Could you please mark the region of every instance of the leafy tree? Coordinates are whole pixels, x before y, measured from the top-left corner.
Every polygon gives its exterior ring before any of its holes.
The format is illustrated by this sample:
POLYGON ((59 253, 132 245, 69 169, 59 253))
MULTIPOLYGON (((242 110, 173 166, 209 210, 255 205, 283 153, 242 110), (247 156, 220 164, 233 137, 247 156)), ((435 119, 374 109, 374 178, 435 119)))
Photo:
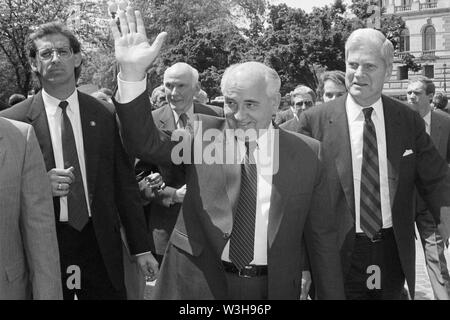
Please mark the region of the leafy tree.
MULTIPOLYGON (((65 21, 69 14, 68 9, 70 2, 67 0, 56 1, 46 0, 31 0, 27 1, 21 0, 2 0, 0 3, 0 50, 4 55, 9 63, 8 68, 12 68, 16 86, 15 90, 25 95, 27 94, 31 84, 32 78, 32 74, 26 50, 26 40, 29 33, 37 26, 44 23, 58 19, 65 21)), ((12 82, 10 78, 8 82, 12 82)))

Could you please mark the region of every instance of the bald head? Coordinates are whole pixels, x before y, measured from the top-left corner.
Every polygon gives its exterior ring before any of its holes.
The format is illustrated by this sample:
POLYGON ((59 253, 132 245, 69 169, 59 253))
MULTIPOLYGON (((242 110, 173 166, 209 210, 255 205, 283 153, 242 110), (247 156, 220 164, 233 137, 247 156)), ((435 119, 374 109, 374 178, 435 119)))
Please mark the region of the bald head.
POLYGON ((230 67, 226 70, 222 78, 221 87, 225 100, 224 111, 231 127, 246 131, 252 129, 256 130, 267 129, 270 125, 273 116, 278 108, 281 98, 279 92, 281 81, 276 71, 258 62, 245 62, 247 63, 237 64, 230 67))
POLYGON ((225 89, 229 85, 231 81, 235 80, 236 78, 241 79, 245 79, 249 81, 262 81, 265 83, 267 95, 272 96, 278 94, 281 86, 281 81, 276 71, 269 67, 259 62, 252 61, 233 65, 226 69, 221 82, 221 89, 223 94, 225 89))
POLYGON ((199 76, 197 70, 188 64, 184 63, 176 63, 167 69, 164 74, 164 86, 166 97, 172 109, 179 114, 187 112, 193 104, 193 99, 200 89, 198 81, 199 76))

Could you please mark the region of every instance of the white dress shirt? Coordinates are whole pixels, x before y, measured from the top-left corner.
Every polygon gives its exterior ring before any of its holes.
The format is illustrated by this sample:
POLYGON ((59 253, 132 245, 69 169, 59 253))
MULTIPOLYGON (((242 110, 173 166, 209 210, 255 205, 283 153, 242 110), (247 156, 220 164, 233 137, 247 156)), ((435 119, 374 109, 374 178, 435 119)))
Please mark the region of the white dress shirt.
MULTIPOLYGON (((259 137, 257 141, 257 148, 255 148, 254 155, 257 165, 257 199, 255 229, 254 258, 251 264, 260 265, 267 265, 267 236, 269 217, 270 201, 272 190, 272 186, 274 150, 275 132, 272 123, 267 132, 259 137), (264 165, 260 165, 258 160, 259 158, 264 165), (271 161, 267 161, 269 158, 271 161)), ((125 104, 130 102, 143 93, 146 89, 146 79, 138 82, 129 82, 121 80, 119 73, 118 78, 118 90, 116 96, 116 100, 120 103, 125 104)), ((230 261, 229 256, 229 240, 222 254, 222 260, 226 261, 230 261)), ((243 141, 239 143, 240 160, 245 154, 245 145, 243 141)))
MULTIPOLYGON (((346 110, 347 114, 350 138, 353 172, 355 207, 355 225, 357 234, 363 232, 360 226, 360 200, 361 178, 363 151, 363 134, 365 118, 362 111, 362 107, 355 102, 351 95, 348 95, 346 103, 346 110)), ((383 106, 381 98, 371 106, 374 109, 371 116, 376 131, 379 163, 381 209, 383 225, 382 228, 388 228, 392 227, 392 216, 389 193, 387 158, 387 150, 385 126, 383 106)))
MULTIPOLYGON (((182 123, 181 123, 179 115, 172 107, 172 112, 174 116, 175 122, 177 129, 183 129, 182 123)), ((185 113, 187 117, 187 121, 192 121, 194 116, 194 108, 193 103, 185 113)))
POLYGON ((431 132, 431 111, 430 111, 423 117, 424 123, 425 121, 425 127, 426 131, 430 136, 431 132))
MULTIPOLYGON (((269 129, 257 139, 257 145, 253 153, 257 169, 257 195, 254 244, 254 258, 251 263, 255 265, 267 265, 267 235, 269 218, 270 202, 272 191, 274 148, 275 131, 271 123, 269 129)), ((243 141, 239 141, 238 144, 239 159, 244 160, 246 151, 245 144, 243 141)), ((229 255, 230 239, 226 245, 222 254, 222 260, 230 262, 229 255)))
MULTIPOLYGON (((51 138, 56 168, 60 169, 64 169, 63 151, 62 147, 61 126, 62 110, 59 106, 60 100, 50 96, 43 88, 42 95, 47 117, 51 138)), ((81 177, 75 171, 75 179, 82 179, 86 197, 86 200, 89 216, 91 216, 91 211, 87 197, 88 193, 86 174, 85 156, 84 149, 81 121, 79 108, 78 93, 76 89, 69 98, 64 101, 68 101, 67 114, 71 122, 73 130, 81 173, 81 177)), ((68 222, 68 213, 67 196, 65 197, 60 197, 60 222, 68 222)))

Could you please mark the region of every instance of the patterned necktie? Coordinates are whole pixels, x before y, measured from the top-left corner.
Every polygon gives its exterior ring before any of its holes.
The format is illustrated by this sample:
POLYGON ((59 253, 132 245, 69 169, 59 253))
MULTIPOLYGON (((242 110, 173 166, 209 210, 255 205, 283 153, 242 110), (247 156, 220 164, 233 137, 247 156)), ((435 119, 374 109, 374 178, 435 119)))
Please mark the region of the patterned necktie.
POLYGON ((188 116, 184 113, 183 113, 179 115, 179 124, 180 124, 182 128, 186 128, 186 127, 188 123, 188 116))
POLYGON ((70 191, 67 196, 69 225, 79 231, 81 231, 87 223, 89 218, 83 182, 78 157, 74 135, 71 123, 66 110, 68 105, 68 101, 62 101, 58 106, 62 109, 61 126, 61 131, 64 167, 66 169, 70 167, 74 168, 75 181, 70 186, 70 191))
POLYGON ((250 264, 254 257, 255 220, 256 220, 257 186, 257 168, 253 156, 253 148, 249 147, 248 141, 245 143, 246 151, 245 162, 241 166, 241 189, 233 225, 232 234, 230 242, 230 251, 229 256, 234 265, 240 269, 250 264))
POLYGON ((360 206, 360 225, 362 229, 371 240, 374 236, 382 227, 382 222, 380 190, 380 184, 379 163, 376 132, 374 124, 371 119, 373 108, 364 108, 363 111, 365 117, 365 121, 363 135, 363 153, 361 177, 360 206))

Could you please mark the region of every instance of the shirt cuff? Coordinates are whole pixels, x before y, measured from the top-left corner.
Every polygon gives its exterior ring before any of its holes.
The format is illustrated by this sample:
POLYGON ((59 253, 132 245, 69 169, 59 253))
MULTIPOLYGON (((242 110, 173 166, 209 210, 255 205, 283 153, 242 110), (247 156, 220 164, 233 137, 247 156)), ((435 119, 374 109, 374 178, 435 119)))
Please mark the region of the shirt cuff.
POLYGON ((147 84, 147 77, 140 81, 136 82, 131 82, 125 81, 120 79, 120 72, 117 77, 118 89, 116 93, 116 97, 115 98, 117 102, 121 104, 125 104, 129 103, 138 97, 146 90, 147 84))
POLYGON ((141 253, 134 255, 137 257, 145 255, 151 253, 151 251, 146 252, 141 253))

